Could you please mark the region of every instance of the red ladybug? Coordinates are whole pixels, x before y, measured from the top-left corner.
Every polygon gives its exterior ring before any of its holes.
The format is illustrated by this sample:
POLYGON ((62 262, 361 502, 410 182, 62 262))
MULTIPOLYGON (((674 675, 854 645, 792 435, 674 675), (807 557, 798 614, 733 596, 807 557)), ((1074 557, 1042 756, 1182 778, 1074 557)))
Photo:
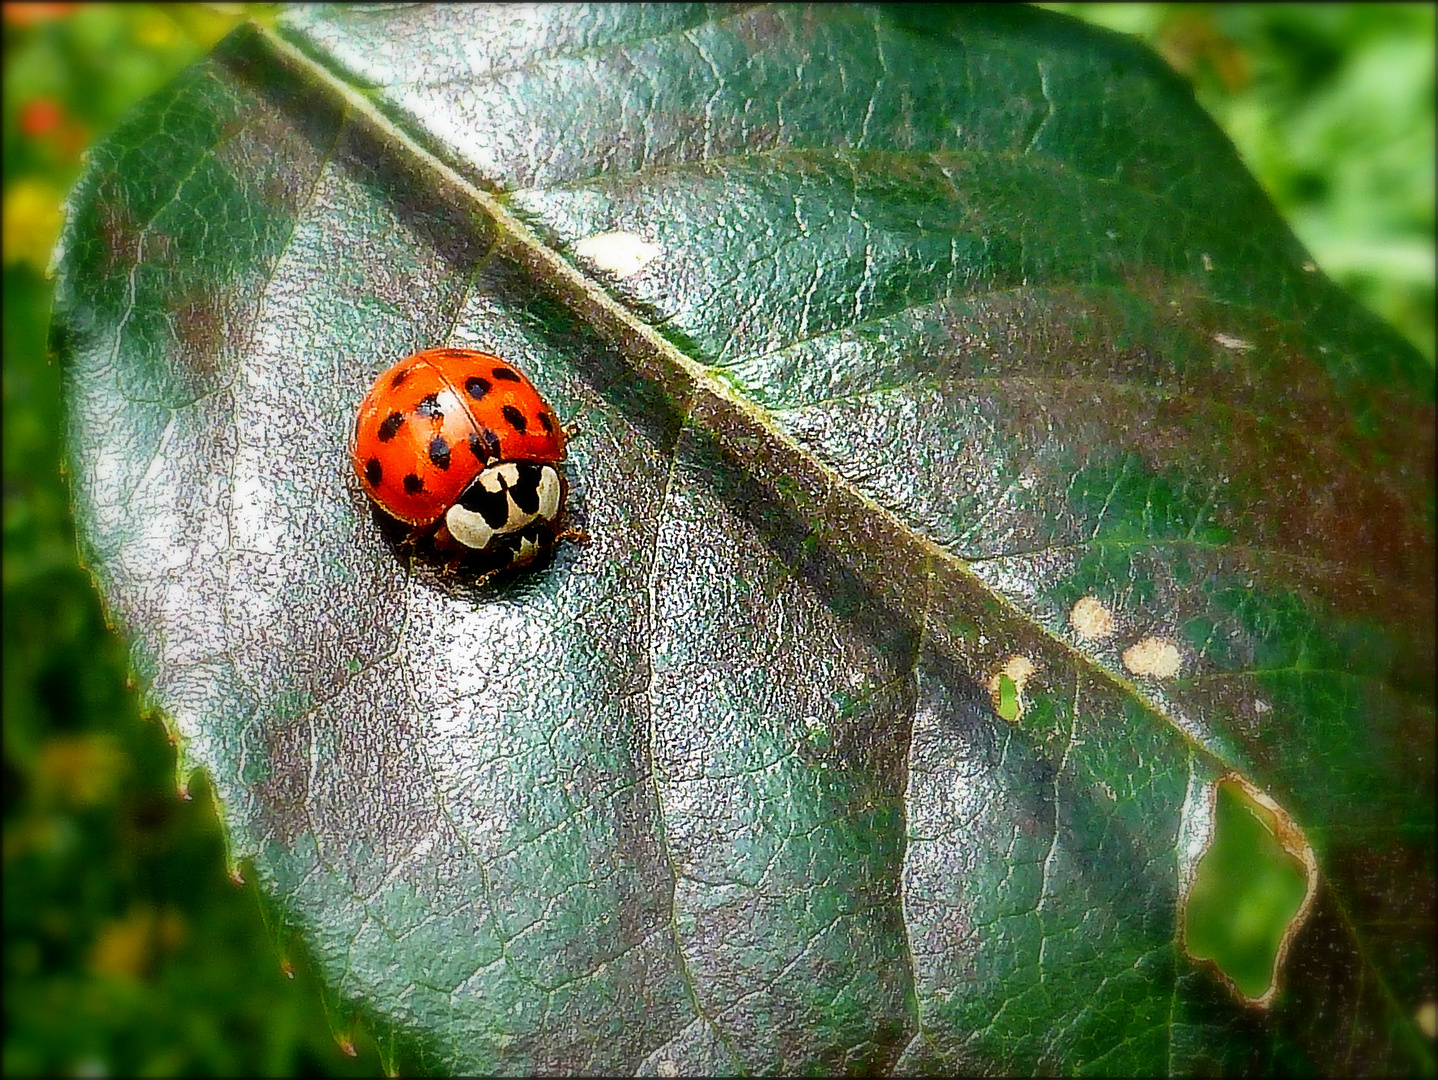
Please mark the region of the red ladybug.
POLYGON ((528 564, 560 539, 587 540, 582 532, 559 528, 568 486, 555 466, 565 458, 566 433, 554 412, 524 375, 503 359, 474 349, 436 348, 418 352, 382 372, 358 409, 351 454, 353 467, 367 494, 390 516, 414 527, 410 540, 432 532, 436 548, 460 554, 482 553, 499 568, 528 564))

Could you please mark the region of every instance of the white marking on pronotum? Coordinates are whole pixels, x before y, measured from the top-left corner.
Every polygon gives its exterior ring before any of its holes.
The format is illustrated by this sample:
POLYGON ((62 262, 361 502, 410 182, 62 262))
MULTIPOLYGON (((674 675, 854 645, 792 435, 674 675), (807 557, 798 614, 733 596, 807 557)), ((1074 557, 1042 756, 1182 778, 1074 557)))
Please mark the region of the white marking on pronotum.
MULTIPOLYGON (((514 503, 513 490, 519 482, 519 468, 515 463, 507 462, 488 467, 476 479, 482 489, 493 494, 504 491, 507 499, 506 520, 497 528, 491 527, 482 515, 466 508, 457 501, 445 514, 445 524, 452 536, 460 543, 475 550, 485 550, 496 536, 517 532, 537 520, 552 522, 558 517, 562 489, 557 471, 549 465, 542 466, 537 485, 538 505, 534 514, 525 513, 514 503)), ((521 541, 520 550, 530 557, 538 545, 527 538, 521 541)))
POLYGON ((1177 675, 1181 667, 1181 655, 1178 648, 1171 640, 1151 636, 1129 647, 1121 656, 1125 667, 1135 675, 1166 679, 1177 675))
POLYGON ((454 538, 460 543, 474 550, 482 550, 488 547, 496 533, 479 514, 469 511, 457 503, 446 512, 445 519, 446 526, 454 538))
POLYGON ((662 253, 662 248, 634 233, 615 231, 588 236, 577 241, 573 248, 574 255, 599 270, 609 273, 622 280, 638 273, 662 253))
POLYGON ((561 488, 558 473, 552 468, 546 466, 542 470, 538 485, 539 504, 536 516, 548 521, 553 521, 558 517, 561 488))

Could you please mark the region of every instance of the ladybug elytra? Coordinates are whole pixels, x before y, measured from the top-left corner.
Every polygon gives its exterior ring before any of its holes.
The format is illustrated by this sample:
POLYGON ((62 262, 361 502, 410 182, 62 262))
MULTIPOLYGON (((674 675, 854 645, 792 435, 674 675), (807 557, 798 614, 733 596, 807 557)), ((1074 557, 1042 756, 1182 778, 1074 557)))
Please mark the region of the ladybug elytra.
POLYGON ((585 541, 584 533, 559 526, 568 486, 556 467, 565 457, 566 433, 556 415, 525 376, 501 358, 472 349, 434 347, 403 359, 381 374, 359 407, 351 453, 354 471, 368 495, 388 515, 413 527, 410 541, 431 533, 437 549, 459 554, 483 553, 498 569, 526 565, 561 539, 585 541))

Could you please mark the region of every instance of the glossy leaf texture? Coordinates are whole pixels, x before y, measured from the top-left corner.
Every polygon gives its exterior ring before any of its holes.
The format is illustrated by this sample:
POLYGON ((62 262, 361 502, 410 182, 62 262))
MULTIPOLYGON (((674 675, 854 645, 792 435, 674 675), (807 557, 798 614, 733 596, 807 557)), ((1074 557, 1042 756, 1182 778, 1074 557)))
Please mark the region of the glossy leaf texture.
POLYGON ((361 1008, 420 1068, 463 1073, 1148 1073, 1432 1070, 1432 1048, 1414 1018, 1434 996, 1433 384, 1421 357, 1318 273, 1183 83, 1137 45, 1028 8, 443 6, 291 8, 273 30, 241 30, 94 150, 64 232, 54 338, 68 372, 75 497, 85 553, 151 698, 213 781, 233 842, 347 1006, 361 1008), (395 544, 352 479, 346 450, 355 407, 377 372, 410 351, 443 344, 484 348, 517 363, 579 430, 567 466, 574 518, 594 540, 509 583, 473 586, 395 544), (1280 807, 1319 867, 1315 903, 1286 948, 1273 1004, 1249 1006, 1182 947, 1183 905, 1226 775, 1280 807))

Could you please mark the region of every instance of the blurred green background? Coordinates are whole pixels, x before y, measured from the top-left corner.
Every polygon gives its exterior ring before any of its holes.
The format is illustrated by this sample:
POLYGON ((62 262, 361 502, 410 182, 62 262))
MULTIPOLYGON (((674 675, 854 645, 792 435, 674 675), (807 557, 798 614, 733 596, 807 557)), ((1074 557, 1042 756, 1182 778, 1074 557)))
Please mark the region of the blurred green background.
MULTIPOLYGON (((100 602, 77 560, 62 458, 61 379, 45 352, 51 289, 45 270, 60 223, 60 202, 79 173, 84 148, 108 132, 128 108, 200 56, 248 10, 240 5, 5 4, 3 137, 4 803, 4 1071, 6 1075, 375 1074, 382 1068, 374 1044, 350 1016, 329 1015, 299 947, 270 934, 255 887, 232 882, 212 801, 199 776, 186 799, 178 797, 174 752, 158 719, 145 716, 127 677, 126 648, 107 628, 100 602)), ((1226 130, 1322 267, 1406 334, 1431 360, 1434 352, 1434 7, 1430 5, 1299 5, 1045 4, 1145 39, 1194 82, 1200 99, 1226 130)))

